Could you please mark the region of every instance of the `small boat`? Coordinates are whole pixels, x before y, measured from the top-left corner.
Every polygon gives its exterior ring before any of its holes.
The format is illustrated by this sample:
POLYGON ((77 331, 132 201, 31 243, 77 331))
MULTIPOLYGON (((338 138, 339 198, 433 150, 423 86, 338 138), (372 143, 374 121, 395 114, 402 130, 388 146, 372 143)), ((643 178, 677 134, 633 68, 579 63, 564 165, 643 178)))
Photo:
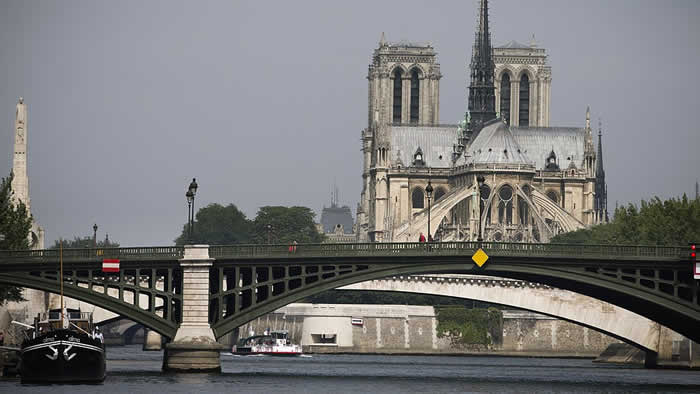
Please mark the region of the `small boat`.
POLYGON ((302 355, 302 349, 300 345, 296 344, 292 344, 288 336, 288 330, 270 331, 266 331, 264 335, 254 335, 240 340, 232 349, 232 353, 236 355, 260 355, 283 356, 298 356, 302 355))
POLYGON ((29 334, 20 347, 20 357, 18 369, 20 374, 22 383, 50 383, 101 382, 105 379, 106 369, 105 349, 103 337, 98 327, 94 326, 91 313, 73 309, 64 309, 62 314, 60 309, 53 309, 36 317, 33 328, 26 331, 32 333, 31 338, 29 334))

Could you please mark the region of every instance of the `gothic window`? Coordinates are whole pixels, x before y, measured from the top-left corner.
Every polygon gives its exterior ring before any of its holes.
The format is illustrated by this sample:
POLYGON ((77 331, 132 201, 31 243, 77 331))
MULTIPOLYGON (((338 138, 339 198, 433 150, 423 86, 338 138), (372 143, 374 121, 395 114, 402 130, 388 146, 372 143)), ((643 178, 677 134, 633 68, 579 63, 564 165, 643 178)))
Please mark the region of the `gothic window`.
POLYGON ((443 197, 446 193, 444 188, 440 187, 438 187, 435 192, 434 197, 434 201, 437 201, 443 197))
POLYGON ((411 74, 411 79, 410 102, 410 123, 418 123, 419 119, 419 83, 418 72, 414 69, 411 74))
POLYGON ((508 72, 504 72, 501 79, 501 85, 500 110, 502 118, 505 119, 507 124, 510 124, 510 104, 511 100, 510 83, 510 75, 508 72))
POLYGON ((415 208, 424 208, 424 195, 423 190, 419 188, 415 188, 412 193, 412 207, 415 208))
POLYGON ((498 195, 499 196, 498 213, 498 222, 502 224, 512 224, 513 208, 513 190, 510 186, 506 185, 500 188, 498 195))
POLYGON ((527 74, 523 74, 520 80, 519 99, 519 126, 529 126, 529 92, 530 94, 529 79, 527 74))
POLYGON ((558 195, 555 191, 551 190, 546 192, 547 197, 555 203, 559 204, 558 203, 558 199, 559 201, 558 195))
POLYGON ((401 123, 402 107, 402 74, 401 69, 397 68, 394 73, 393 94, 393 123, 401 123))

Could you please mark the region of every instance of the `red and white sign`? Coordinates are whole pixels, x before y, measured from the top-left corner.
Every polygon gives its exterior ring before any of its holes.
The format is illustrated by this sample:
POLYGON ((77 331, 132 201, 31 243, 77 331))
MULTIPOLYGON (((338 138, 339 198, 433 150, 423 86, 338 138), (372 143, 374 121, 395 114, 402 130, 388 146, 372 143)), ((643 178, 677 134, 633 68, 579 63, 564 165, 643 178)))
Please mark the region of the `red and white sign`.
POLYGON ((102 271, 105 272, 119 272, 120 268, 120 260, 116 259, 103 259, 102 271))
POLYGON ((695 265, 694 275, 694 279, 699 280, 700 280, 700 262, 696 262, 695 265))

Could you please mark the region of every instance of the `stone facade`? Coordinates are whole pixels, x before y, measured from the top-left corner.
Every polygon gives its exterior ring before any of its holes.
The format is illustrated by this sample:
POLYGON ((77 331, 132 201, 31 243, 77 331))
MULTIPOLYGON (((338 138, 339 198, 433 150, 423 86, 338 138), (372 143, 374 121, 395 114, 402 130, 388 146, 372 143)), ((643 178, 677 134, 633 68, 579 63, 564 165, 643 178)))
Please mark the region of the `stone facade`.
MULTIPOLYGON (((430 235, 441 240, 477 240, 480 218, 484 240, 534 242, 547 242, 556 234, 588 227, 607 220, 602 163, 602 141, 596 153, 588 109, 582 127, 549 127, 551 72, 545 49, 532 43, 528 46, 512 42, 494 49, 491 61, 472 61, 472 65, 493 62, 495 94, 495 108, 500 117, 479 124, 478 130, 470 121, 470 113, 461 124, 439 125, 439 83, 441 76, 435 50, 429 44, 388 43, 383 35, 369 68, 368 125, 361 133, 363 160, 363 188, 357 210, 356 239, 361 242, 394 242, 417 241, 420 233, 428 232, 427 210, 442 212, 430 218, 430 235), (486 188, 479 191, 477 185, 477 176, 486 177, 486 188), (426 190, 429 183, 435 192, 429 197, 426 190)), ((490 34, 480 26, 477 38, 490 34)), ((488 10, 482 9, 479 15, 488 15, 488 10)))

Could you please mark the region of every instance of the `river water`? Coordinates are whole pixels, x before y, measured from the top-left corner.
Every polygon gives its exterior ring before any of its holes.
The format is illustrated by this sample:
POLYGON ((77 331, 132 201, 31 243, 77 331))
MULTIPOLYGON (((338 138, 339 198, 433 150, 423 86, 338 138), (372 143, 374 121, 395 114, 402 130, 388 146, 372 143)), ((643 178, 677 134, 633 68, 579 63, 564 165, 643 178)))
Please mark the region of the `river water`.
POLYGON ((140 345, 108 348, 108 375, 104 383, 99 385, 21 385, 18 378, 0 378, 0 393, 142 393, 161 394, 184 393, 228 393, 237 392, 290 394, 295 393, 359 393, 370 392, 393 393, 530 392, 599 392, 612 393, 631 392, 700 393, 700 371, 658 369, 654 370, 626 366, 594 364, 588 359, 521 358, 514 357, 460 356, 311 355, 299 358, 245 357, 222 353, 222 374, 161 374, 162 352, 142 352, 140 345))

